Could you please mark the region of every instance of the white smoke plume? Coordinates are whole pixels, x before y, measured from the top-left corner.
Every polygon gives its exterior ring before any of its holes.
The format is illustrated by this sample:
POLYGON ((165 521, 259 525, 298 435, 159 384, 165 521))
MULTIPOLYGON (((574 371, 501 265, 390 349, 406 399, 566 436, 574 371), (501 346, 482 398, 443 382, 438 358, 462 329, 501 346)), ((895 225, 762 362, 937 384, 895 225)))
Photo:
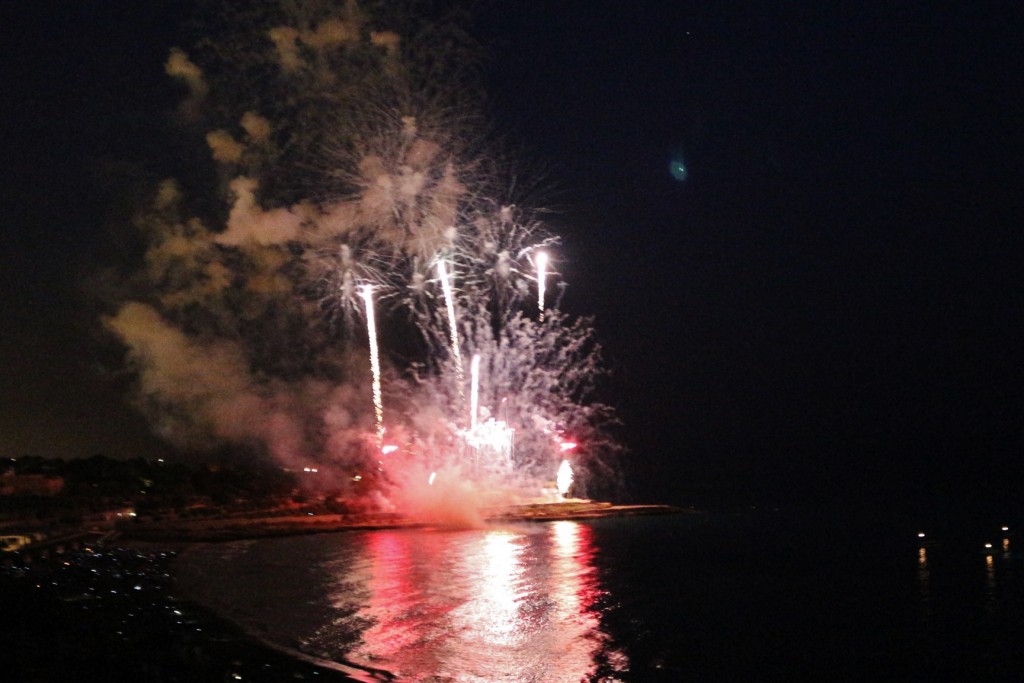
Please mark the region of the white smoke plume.
POLYGON ((235 202, 231 209, 227 223, 227 229, 214 239, 221 244, 236 246, 251 241, 263 246, 279 244, 298 239, 302 222, 302 216, 287 208, 279 208, 265 211, 260 208, 256 196, 258 180, 240 176, 231 182, 230 188, 235 197, 235 202))
POLYGON ((210 440, 265 446, 278 461, 294 468, 324 464, 324 449, 340 457, 359 445, 369 425, 360 423, 359 413, 365 412, 351 407, 364 399, 357 387, 348 385, 333 386, 313 379, 291 383, 261 380, 252 375, 244 351, 225 339, 198 341, 164 319, 152 306, 137 302, 128 302, 114 315, 103 321, 127 346, 129 365, 138 375, 139 402, 156 422, 160 434, 173 442, 188 447, 210 446, 210 440))

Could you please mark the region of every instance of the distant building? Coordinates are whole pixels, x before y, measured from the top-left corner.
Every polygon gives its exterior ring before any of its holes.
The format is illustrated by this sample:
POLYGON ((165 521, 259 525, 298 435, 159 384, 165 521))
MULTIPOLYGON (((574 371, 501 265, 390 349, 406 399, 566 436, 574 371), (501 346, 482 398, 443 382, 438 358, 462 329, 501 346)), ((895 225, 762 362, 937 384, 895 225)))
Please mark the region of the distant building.
POLYGON ((55 476, 39 474, 18 474, 10 470, 0 475, 0 495, 6 496, 11 495, 30 495, 53 496, 61 493, 64 487, 64 479, 59 476, 55 476))

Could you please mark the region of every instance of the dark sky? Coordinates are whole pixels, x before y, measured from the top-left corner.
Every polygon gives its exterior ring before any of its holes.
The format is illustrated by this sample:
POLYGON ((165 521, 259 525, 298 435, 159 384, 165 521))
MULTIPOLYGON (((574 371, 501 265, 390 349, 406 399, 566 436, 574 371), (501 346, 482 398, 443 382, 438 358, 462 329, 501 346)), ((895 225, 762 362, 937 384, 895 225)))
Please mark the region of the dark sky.
MULTIPOLYGON (((1024 6, 1015 2, 625 2, 606 0, 491 0, 479 18, 478 33, 490 50, 489 106, 497 127, 515 140, 527 168, 544 168, 556 232, 563 234, 568 309, 595 314, 615 373, 611 391, 627 424, 629 484, 638 494, 679 503, 738 492, 766 502, 875 501, 921 509, 998 513, 1014 506, 1024 479, 1024 187, 1021 76, 1024 71, 1024 6), (671 159, 683 159, 691 175, 681 183, 668 174, 671 159)), ((161 70, 169 47, 181 42, 182 3, 160 2, 35 2, 31 9, 3 8, 4 149, 0 414, 3 454, 131 455, 153 447, 137 418, 119 402, 125 380, 95 376, 97 351, 77 289, 82 271, 103 253, 103 223, 118 203, 111 189, 120 159, 151 148, 177 95, 161 70)))
POLYGON ((0 67, 6 91, 0 99, 0 120, 6 133, 0 181, 2 304, 0 312, 0 455, 38 454, 48 457, 80 457, 102 452, 122 458, 151 452, 160 445, 148 436, 142 419, 126 409, 122 396, 126 381, 101 375, 93 310, 87 309, 82 283, 103 250, 107 218, 117 204, 114 188, 120 162, 152 138, 160 99, 171 107, 173 94, 158 91, 170 33, 171 2, 93 2, 71 3, 46 0, 38 3, 5 3, 0 12, 5 37, 0 46, 0 67))

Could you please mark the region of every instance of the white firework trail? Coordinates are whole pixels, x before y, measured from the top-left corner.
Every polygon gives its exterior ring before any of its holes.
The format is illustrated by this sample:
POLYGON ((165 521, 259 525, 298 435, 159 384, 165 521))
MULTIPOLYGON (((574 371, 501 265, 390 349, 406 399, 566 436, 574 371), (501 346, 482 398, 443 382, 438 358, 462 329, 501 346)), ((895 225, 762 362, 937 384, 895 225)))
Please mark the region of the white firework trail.
POLYGON ((538 289, 538 299, 539 319, 540 323, 544 321, 546 283, 548 256, 546 252, 541 251, 537 254, 536 258, 538 289))
POLYGON ((449 322, 450 339, 455 366, 459 398, 464 400, 464 391, 463 387, 464 377, 461 354, 459 345, 457 324, 452 286, 444 260, 439 260, 437 266, 439 276, 444 294, 449 322))
POLYGON ((476 430, 479 410, 479 377, 480 355, 474 353, 471 363, 471 395, 470 418, 470 428, 471 432, 476 430))
POLYGON ((371 285, 363 285, 362 292, 365 303, 368 334, 369 340, 371 365, 373 380, 372 390, 376 424, 377 443, 378 447, 382 446, 384 430, 383 423, 383 410, 380 377, 380 365, 373 302, 373 294, 371 285))

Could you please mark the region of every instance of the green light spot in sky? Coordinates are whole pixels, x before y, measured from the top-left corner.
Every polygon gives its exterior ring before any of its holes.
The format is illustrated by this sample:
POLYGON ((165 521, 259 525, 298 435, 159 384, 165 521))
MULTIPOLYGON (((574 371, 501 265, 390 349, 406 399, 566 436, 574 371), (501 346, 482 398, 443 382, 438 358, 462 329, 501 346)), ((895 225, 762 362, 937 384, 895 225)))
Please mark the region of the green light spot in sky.
POLYGON ((672 160, 669 165, 669 170, 674 179, 678 181, 684 181, 688 176, 688 172, 683 162, 676 160, 672 160))

